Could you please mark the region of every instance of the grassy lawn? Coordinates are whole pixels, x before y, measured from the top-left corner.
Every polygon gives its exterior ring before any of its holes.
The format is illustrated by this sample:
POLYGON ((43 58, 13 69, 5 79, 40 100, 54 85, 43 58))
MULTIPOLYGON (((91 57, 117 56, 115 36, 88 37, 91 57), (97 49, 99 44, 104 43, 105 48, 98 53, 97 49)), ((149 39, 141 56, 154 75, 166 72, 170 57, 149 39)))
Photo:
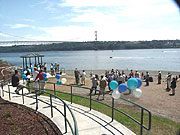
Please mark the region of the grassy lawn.
MULTIPOLYGON (((146 135, 180 135, 178 134, 180 131, 180 123, 177 123, 171 120, 161 117, 153 115, 152 116, 151 130, 149 131, 143 130, 143 134, 146 135)), ((120 113, 116 111, 114 111, 114 119, 119 122, 121 123, 137 134, 140 134, 140 126, 137 124, 132 120, 120 113)), ((92 101, 92 109, 96 110, 111 117, 112 109, 106 106, 95 101, 92 101)), ((119 108, 115 107, 118 109, 129 114, 131 116, 140 121, 140 111, 131 109, 132 108, 119 108)), ((90 102, 89 99, 84 98, 77 96, 73 96, 72 100, 73 102, 74 103, 79 104, 84 106, 89 107, 90 102)), ((56 92, 56 95, 62 99, 68 101, 70 101, 71 98, 69 94, 61 93, 56 92)), ((148 121, 148 115, 146 112, 144 115, 144 124, 147 125, 148 121)), ((54 92, 52 91, 48 92, 54 94, 54 92)))

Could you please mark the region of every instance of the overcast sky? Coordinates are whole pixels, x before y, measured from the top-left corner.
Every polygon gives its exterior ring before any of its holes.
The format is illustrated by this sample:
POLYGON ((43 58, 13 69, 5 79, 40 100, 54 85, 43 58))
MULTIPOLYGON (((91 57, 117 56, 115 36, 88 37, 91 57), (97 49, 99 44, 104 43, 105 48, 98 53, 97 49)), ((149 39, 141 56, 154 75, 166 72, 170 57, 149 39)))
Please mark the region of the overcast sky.
POLYGON ((73 41, 95 41, 95 31, 97 31, 98 41, 117 41, 128 40, 132 41, 143 40, 153 40, 180 39, 180 10, 176 5, 173 0, 0 0, 0 41, 9 40, 42 40, 73 41))

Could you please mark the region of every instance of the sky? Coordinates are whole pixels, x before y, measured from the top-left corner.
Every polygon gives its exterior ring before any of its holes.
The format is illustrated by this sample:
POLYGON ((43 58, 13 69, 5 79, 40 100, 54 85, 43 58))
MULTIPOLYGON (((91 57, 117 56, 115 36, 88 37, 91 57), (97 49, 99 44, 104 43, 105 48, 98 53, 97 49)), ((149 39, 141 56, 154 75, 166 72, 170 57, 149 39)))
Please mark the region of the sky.
POLYGON ((0 41, 22 41, 26 40, 31 41, 95 41, 95 31, 97 31, 97 41, 128 41, 151 40, 171 40, 180 39, 180 10, 176 4, 173 0, 0 0, 0 41))

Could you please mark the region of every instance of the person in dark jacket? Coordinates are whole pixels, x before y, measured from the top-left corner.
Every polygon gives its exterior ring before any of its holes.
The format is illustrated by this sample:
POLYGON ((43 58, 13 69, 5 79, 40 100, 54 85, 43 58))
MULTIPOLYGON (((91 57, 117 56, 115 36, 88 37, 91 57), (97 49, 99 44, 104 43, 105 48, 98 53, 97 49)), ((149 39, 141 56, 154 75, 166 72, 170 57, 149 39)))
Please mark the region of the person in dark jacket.
POLYGON ((172 93, 171 95, 173 95, 171 96, 175 95, 176 82, 176 78, 174 76, 173 79, 171 83, 172 93))
POLYGON ((12 79, 12 85, 13 87, 17 87, 16 91, 15 89, 16 94, 19 94, 19 92, 22 88, 23 89, 24 86, 20 84, 20 81, 18 75, 18 70, 15 70, 15 74, 13 74, 12 79))

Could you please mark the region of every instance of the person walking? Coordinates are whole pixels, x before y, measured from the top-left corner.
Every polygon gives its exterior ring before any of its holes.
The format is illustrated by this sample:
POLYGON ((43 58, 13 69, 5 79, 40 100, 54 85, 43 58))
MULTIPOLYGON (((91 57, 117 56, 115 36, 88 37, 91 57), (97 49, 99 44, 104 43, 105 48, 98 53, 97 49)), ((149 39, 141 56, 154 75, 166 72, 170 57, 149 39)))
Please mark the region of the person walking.
POLYGON ((17 87, 15 91, 17 95, 18 93, 19 95, 19 91, 23 89, 24 87, 21 83, 20 85, 20 81, 18 75, 18 70, 15 70, 15 72, 12 77, 12 85, 13 87, 17 87))
POLYGON ((169 95, 173 95, 171 96, 175 95, 176 82, 176 78, 174 76, 173 79, 171 83, 172 92, 173 93, 169 95))
POLYGON ((99 100, 100 95, 103 94, 103 99, 101 100, 104 100, 105 90, 107 83, 106 84, 106 79, 102 74, 101 76, 100 83, 99 88, 100 86, 100 90, 98 95, 97 100, 99 100))
POLYGON ((96 92, 98 84, 98 80, 94 74, 92 78, 91 77, 92 82, 92 86, 90 90, 90 94, 88 95, 92 94, 93 90, 95 90, 95 94, 96 96, 96 92))

